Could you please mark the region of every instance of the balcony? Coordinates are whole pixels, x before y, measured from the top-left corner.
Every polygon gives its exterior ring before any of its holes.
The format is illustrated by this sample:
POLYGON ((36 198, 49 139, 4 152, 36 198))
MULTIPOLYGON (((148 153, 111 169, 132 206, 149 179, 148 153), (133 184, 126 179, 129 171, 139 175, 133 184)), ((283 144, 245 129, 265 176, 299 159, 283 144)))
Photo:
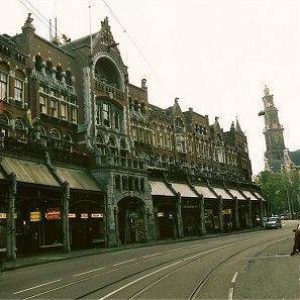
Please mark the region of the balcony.
POLYGON ((38 79, 44 84, 53 88, 73 95, 76 95, 76 92, 73 86, 70 86, 65 83, 60 81, 55 78, 52 77, 45 73, 40 72, 34 69, 33 71, 32 69, 32 77, 38 79))
POLYGON ((123 168, 127 170, 145 170, 145 165, 143 161, 139 159, 132 159, 121 156, 116 156, 118 155, 112 156, 102 155, 100 156, 99 157, 99 162, 101 166, 106 167, 112 167, 123 168))
POLYGON ((95 89, 105 94, 111 98, 115 98, 121 100, 122 100, 125 98, 125 94, 117 88, 114 86, 102 81, 96 77, 95 76, 94 81, 95 89))

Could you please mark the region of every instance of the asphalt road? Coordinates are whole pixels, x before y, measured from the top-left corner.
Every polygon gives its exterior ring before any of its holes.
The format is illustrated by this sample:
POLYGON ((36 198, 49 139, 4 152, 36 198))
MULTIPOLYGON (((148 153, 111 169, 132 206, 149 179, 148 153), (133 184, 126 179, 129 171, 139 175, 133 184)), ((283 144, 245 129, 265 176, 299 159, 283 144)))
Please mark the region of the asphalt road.
POLYGON ((299 297, 300 261, 300 256, 289 256, 293 242, 292 228, 298 223, 294 221, 286 221, 282 229, 264 230, 245 233, 232 234, 199 240, 132 249, 73 259, 19 269, 2 273, 0 280, 0 299, 78 299, 82 298, 93 299, 164 299, 168 298, 177 299, 209 299, 213 298, 224 299, 238 299, 242 298, 261 299, 287 298, 294 299, 299 297))

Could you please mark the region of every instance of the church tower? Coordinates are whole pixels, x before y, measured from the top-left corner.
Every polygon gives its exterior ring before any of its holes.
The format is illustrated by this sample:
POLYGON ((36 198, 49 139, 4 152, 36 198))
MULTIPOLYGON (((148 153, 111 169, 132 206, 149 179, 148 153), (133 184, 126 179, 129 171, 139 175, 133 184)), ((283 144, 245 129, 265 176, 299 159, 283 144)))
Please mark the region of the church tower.
POLYGON ((264 132, 266 143, 266 150, 265 154, 266 162, 266 169, 275 172, 280 172, 285 146, 283 132, 283 128, 279 121, 278 113, 278 109, 274 106, 273 95, 270 94, 269 88, 265 85, 264 91, 264 95, 262 98, 264 106, 264 110, 259 113, 259 116, 264 116, 265 126, 264 132))

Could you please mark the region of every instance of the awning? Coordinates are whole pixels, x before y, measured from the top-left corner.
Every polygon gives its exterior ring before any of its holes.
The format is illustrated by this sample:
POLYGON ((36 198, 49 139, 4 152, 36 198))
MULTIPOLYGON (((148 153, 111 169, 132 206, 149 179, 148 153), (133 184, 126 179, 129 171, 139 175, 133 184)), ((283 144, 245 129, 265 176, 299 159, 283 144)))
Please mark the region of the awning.
POLYGON ((17 181, 22 182, 36 184, 52 186, 61 186, 59 184, 49 170, 45 164, 39 163, 5 156, 1 161, 1 165, 7 174, 15 173, 17 181))
POLYGON ((199 194, 200 194, 205 198, 216 199, 217 197, 209 188, 205 186, 196 185, 194 186, 196 190, 199 194))
POLYGON ((243 194, 248 198, 250 198, 250 200, 258 200, 251 192, 246 190, 242 190, 243 194))
POLYGON ((213 187, 213 188, 217 195, 222 197, 222 199, 227 200, 232 200, 232 198, 225 189, 216 187, 213 187))
POLYGON ((96 181, 88 171, 81 170, 68 168, 56 167, 57 172, 60 177, 65 181, 69 183, 71 189, 85 190, 94 191, 101 191, 96 181))
POLYGON ((237 190, 233 189, 229 189, 229 192, 235 197, 240 200, 248 200, 237 190))
POLYGON ((159 181, 149 181, 149 182, 151 189, 151 195, 156 196, 169 196, 174 197, 174 193, 169 189, 165 182, 159 181))
POLYGON ((175 183, 171 183, 171 184, 173 188, 176 192, 181 194, 181 197, 196 198, 198 198, 198 196, 187 184, 175 183))
POLYGON ((263 199, 261 200, 266 201, 261 194, 257 192, 253 192, 251 192, 255 194, 254 195, 259 199, 263 199))

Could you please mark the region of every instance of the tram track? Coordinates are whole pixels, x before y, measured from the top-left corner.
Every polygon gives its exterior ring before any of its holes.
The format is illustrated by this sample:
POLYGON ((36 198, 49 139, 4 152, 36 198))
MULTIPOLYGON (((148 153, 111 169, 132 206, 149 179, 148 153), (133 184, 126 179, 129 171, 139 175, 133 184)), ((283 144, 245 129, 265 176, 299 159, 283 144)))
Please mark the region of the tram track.
MULTIPOLYGON (((139 290, 128 298, 133 299, 138 297, 145 291, 153 287, 159 282, 160 282, 192 264, 199 262, 204 259, 208 259, 211 255, 215 255, 219 251, 223 251, 227 248, 235 247, 242 243, 253 242, 261 237, 252 237, 246 239, 226 242, 226 244, 212 248, 195 251, 188 254, 184 254, 170 259, 168 258, 164 261, 137 271, 131 273, 113 281, 98 287, 74 297, 74 299, 95 298, 105 299, 138 282, 143 282, 144 279, 149 278, 149 279, 156 274, 157 275, 164 274, 150 284, 145 288, 139 290), (113 294, 110 293, 106 294, 101 298, 101 296, 97 296, 97 293, 120 285, 123 282, 129 282, 129 284, 125 284, 125 287, 116 292, 113 289, 113 294), (179 264, 185 264, 182 266, 179 264), (167 274, 165 272, 169 270, 167 274)), ((52 292, 69 288, 73 286, 78 288, 82 284, 90 280, 95 280, 108 274, 124 270, 136 266, 141 263, 142 259, 147 259, 147 261, 158 258, 155 254, 140 258, 135 263, 115 269, 108 270, 95 275, 67 283, 49 290, 37 292, 36 294, 25 297, 22 299, 30 299, 40 297, 48 294, 52 292)), ((231 258, 241 252, 250 248, 249 244, 246 248, 239 251, 228 257, 217 265, 211 270, 199 281, 188 299, 195 299, 201 289, 212 274, 223 264, 231 258)), ((201 245, 195 245, 185 248, 180 248, 175 252, 180 252, 190 248, 198 247, 201 245)), ((161 253, 160 256, 168 255, 172 254, 167 251, 165 253, 161 253)), ((267 241, 265 240, 250 247, 254 247, 267 241)), ((171 250, 173 255, 174 251, 175 250, 171 250)))
MULTIPOLYGON (((180 263, 184 263, 184 265, 162 276, 144 288, 139 290, 127 299, 134 299, 141 295, 144 292, 155 286, 158 283, 190 265, 216 254, 216 252, 225 250, 227 248, 231 248, 236 246, 239 244, 254 240, 251 238, 246 240, 233 242, 227 244, 216 248, 207 250, 193 255, 184 255, 180 257, 175 258, 167 262, 161 263, 143 270, 130 274, 119 279, 106 285, 93 290, 78 297, 75 299, 82 299, 90 296, 107 288, 142 274, 148 271, 152 271, 152 272, 142 276, 139 278, 134 280, 120 288, 109 293, 104 296, 98 299, 102 300, 106 299, 140 281, 158 273, 164 271, 172 267, 174 267, 174 263, 177 262, 176 265, 180 263), (154 270, 160 267, 162 267, 155 272, 154 270), (192 259, 193 260, 187 263, 185 262, 192 259), (170 267, 166 264, 170 264, 170 267), (167 265, 165 268, 163 266, 167 265)), ((249 245, 246 248, 239 251, 228 257, 223 261, 216 266, 209 272, 200 280, 195 288, 188 298, 189 299, 194 299, 199 293, 201 289, 212 274, 227 261, 231 258, 240 253, 244 251, 249 249, 249 245)), ((266 242, 265 240, 250 246, 255 247, 266 242)))

